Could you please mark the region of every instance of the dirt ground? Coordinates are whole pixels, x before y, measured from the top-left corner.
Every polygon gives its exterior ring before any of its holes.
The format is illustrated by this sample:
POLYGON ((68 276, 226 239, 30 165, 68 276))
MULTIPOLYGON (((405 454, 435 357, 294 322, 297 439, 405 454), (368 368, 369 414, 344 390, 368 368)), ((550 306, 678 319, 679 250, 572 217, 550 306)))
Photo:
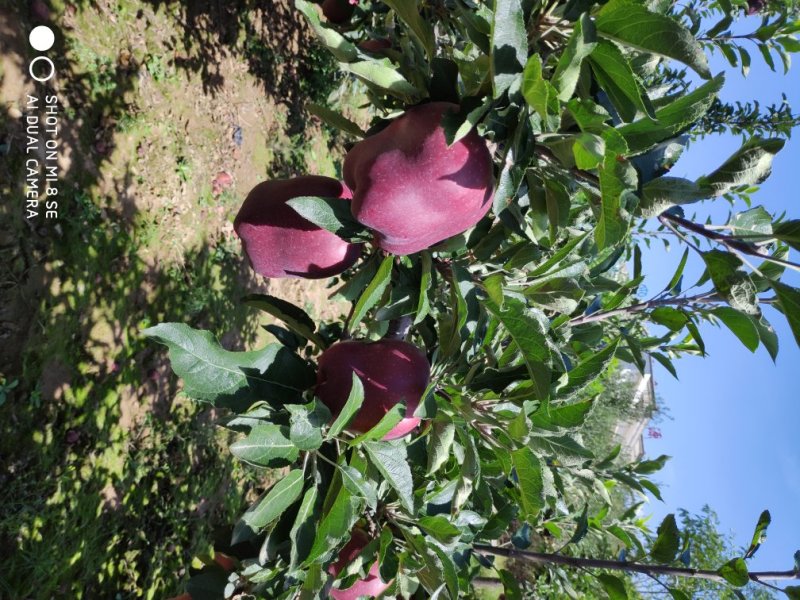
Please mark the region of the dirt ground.
POLYGON ((215 518, 224 523, 242 507, 225 489, 234 481, 250 481, 243 494, 260 484, 215 450, 214 415, 182 401, 164 352, 141 338, 141 329, 158 322, 177 321, 213 331, 228 349, 253 348, 275 340, 260 326, 272 320, 237 302, 246 293, 269 292, 306 308, 318 319, 336 319, 346 307, 330 301, 325 281, 265 280, 248 269, 231 222, 248 190, 264 179, 310 173, 337 176, 342 142, 304 109, 306 99, 322 102, 337 85, 335 65, 316 44, 288 0, 266 3, 175 0, 0 1, 0 274, 0 507, 0 549, 15 557, 0 576, 0 597, 21 597, 16 586, 33 579, 41 582, 41 593, 29 597, 107 597, 112 588, 129 597, 159 597, 178 588, 183 568, 207 541, 215 518), (55 93, 59 103, 59 219, 23 219, 26 94, 55 93), (57 73, 50 88, 34 87, 26 69, 34 54, 26 35, 36 24, 47 24, 57 33, 52 55, 57 73), (151 510, 152 486, 166 486, 159 494, 166 503, 155 524, 151 510), (186 514, 203 514, 212 521, 186 529, 186 514), (163 465, 171 465, 168 479, 157 479, 163 465), (211 469, 216 475, 197 479, 194 473, 211 469), (112 516, 124 505, 124 520, 112 516), (119 537, 129 542, 105 547, 119 537))

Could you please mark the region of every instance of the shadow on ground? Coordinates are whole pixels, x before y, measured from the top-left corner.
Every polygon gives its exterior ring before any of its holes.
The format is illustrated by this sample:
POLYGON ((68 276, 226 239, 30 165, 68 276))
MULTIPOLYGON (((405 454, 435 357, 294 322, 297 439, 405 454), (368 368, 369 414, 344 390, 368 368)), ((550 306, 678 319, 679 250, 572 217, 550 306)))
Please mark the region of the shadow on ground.
MULTIPOLYGON (((161 213, 145 214, 132 190, 143 177, 135 159, 111 162, 112 150, 122 137, 125 123, 141 108, 142 57, 121 55, 116 61, 95 60, 87 71, 68 58, 85 51, 71 35, 71 24, 80 18, 115 19, 115 10, 144 11, 150 5, 174 31, 163 51, 169 66, 200 78, 207 96, 223 94, 226 61, 244 64, 268 94, 288 107, 287 135, 305 135, 302 100, 332 87, 317 80, 333 72, 286 3, 275 2, 264 16, 251 3, 183 2, 57 3, 60 11, 36 1, 23 9, 15 2, 0 0, 0 45, 4 53, 0 134, 9 151, 0 155, 0 178, 5 196, 17 199, 0 207, 0 307, 0 554, 6 557, 0 577, 0 598, 86 597, 91 598, 163 597, 180 590, 184 569, 193 556, 209 548, 215 529, 229 523, 246 499, 229 491, 235 483, 256 489, 264 480, 230 461, 212 424, 214 416, 176 398, 177 389, 161 351, 140 337, 142 328, 162 321, 177 321, 215 331, 230 350, 248 346, 259 328, 258 316, 238 305, 237 299, 255 285, 229 232, 218 232, 173 263, 139 252, 161 213), (62 149, 58 221, 23 220, 24 134, 19 102, 26 91, 42 95, 55 91, 68 104, 60 134, 62 149), (23 33, 41 21, 54 23, 62 32, 55 49, 58 80, 57 90, 17 85, 31 57, 23 33)), ((276 152, 272 171, 283 176, 297 169, 297 163, 276 152)))

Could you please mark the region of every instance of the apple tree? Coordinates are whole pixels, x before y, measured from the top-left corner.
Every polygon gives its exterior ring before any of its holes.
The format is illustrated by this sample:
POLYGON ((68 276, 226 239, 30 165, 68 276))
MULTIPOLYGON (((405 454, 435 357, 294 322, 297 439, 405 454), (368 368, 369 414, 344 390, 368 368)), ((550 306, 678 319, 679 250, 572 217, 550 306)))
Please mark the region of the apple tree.
MULTIPOLYGON (((758 519, 750 549, 698 570, 673 514, 650 533, 629 497, 661 494, 653 479, 668 457, 625 462, 618 446, 605 456, 588 451, 580 432, 593 406, 592 384, 617 360, 644 368, 649 357, 674 372, 675 358, 705 354, 701 323, 722 323, 750 350, 763 345, 774 358, 779 340, 762 307, 774 306, 800 341, 800 293, 783 274, 800 268, 789 253, 800 248, 800 221, 749 204, 798 119, 788 108, 727 105, 718 98, 726 80, 709 68, 708 53, 717 52, 745 72, 753 60, 788 69, 790 54, 800 49, 797 6, 787 1, 724 0, 678 3, 659 0, 438 0, 294 2, 298 13, 368 97, 372 122, 367 132, 330 107, 309 107, 353 142, 343 163, 343 182, 316 176, 262 183, 248 197, 234 223, 253 268, 268 277, 336 277, 334 295, 350 303, 349 315, 337 321, 317 322, 301 308, 273 295, 251 295, 243 301, 282 322, 268 327, 276 342, 247 352, 228 352, 211 333, 169 322, 144 332, 165 346, 186 395, 227 412, 219 424, 238 435, 229 451, 254 468, 270 469, 266 489, 233 527, 230 542, 188 581, 191 598, 472 598, 479 588, 501 588, 506 597, 637 597, 639 577, 654 581, 675 599, 687 598, 676 578, 694 577, 736 588, 798 577, 798 562, 783 572, 750 573, 746 561, 755 552, 771 520, 766 510, 758 519), (694 181, 669 174, 682 151, 697 138, 721 131, 741 133, 745 141, 714 169, 694 181), (670 236, 685 249, 666 288, 644 296, 641 246, 650 235, 670 236), (731 203, 731 217, 724 223, 698 222, 691 205, 704 201, 731 203), (688 260, 700 261, 705 270, 697 283, 683 283, 688 260), (536 573, 531 579, 518 576, 523 564, 536 573)), ((800 599, 800 587, 789 587, 784 594, 800 599)))

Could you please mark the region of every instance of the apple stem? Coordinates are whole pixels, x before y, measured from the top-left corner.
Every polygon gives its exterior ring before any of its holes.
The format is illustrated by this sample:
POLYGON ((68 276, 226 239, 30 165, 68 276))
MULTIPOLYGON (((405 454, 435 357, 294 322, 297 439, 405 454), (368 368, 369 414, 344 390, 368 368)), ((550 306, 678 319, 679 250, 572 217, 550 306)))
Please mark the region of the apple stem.
POLYGON ((413 323, 411 316, 403 316, 396 319, 391 320, 387 331, 383 338, 384 339, 405 340, 413 323))

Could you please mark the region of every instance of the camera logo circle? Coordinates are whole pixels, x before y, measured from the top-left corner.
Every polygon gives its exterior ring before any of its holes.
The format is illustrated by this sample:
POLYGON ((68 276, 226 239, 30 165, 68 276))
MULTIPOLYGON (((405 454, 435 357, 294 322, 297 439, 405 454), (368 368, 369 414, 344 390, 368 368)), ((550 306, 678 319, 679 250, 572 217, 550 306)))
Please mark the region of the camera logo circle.
POLYGON ((43 52, 49 50, 54 45, 55 37, 53 30, 47 26, 41 25, 36 27, 30 32, 29 39, 30 44, 35 50, 43 52))

